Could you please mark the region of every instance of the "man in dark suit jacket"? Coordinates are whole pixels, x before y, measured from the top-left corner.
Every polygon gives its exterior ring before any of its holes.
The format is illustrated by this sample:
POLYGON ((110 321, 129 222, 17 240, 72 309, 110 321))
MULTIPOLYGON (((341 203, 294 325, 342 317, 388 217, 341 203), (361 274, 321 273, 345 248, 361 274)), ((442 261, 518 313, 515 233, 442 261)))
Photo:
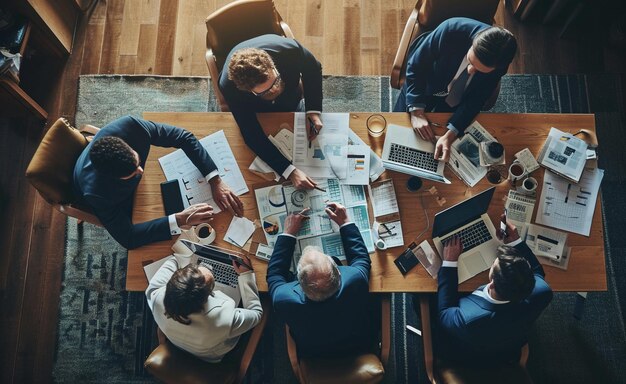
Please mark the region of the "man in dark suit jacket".
POLYGON ((423 112, 454 112, 447 124, 448 131, 436 142, 435 157, 448 161, 450 145, 472 122, 495 90, 501 78, 506 72, 517 50, 517 44, 513 35, 505 29, 488 25, 468 18, 452 18, 445 21, 434 30, 417 38, 409 48, 405 82, 394 108, 394 112, 409 112, 411 116, 411 124, 415 131, 425 140, 435 141, 435 136, 423 112))
POLYGON ((322 72, 321 65, 312 54, 295 40, 275 35, 269 34, 253 38, 236 45, 231 51, 225 61, 219 80, 219 86, 248 146, 263 160, 280 175, 291 180, 297 188, 310 189, 316 185, 306 174, 293 166, 268 139, 257 118, 256 113, 267 112, 285 112, 304 111, 301 102, 304 96, 307 117, 315 128, 309 131, 309 140, 314 139, 323 127, 320 117, 322 109, 322 72), (301 79, 304 95, 300 87, 301 79))
POLYGON ((151 145, 181 148, 193 163, 207 179, 211 186, 214 199, 220 208, 241 216, 244 209, 240 200, 221 179, 217 168, 212 159, 192 133, 180 128, 126 116, 109 123, 98 132, 79 157, 74 169, 74 188, 76 195, 92 208, 103 225, 122 246, 131 249, 150 243, 170 239, 172 235, 180 234, 180 228, 206 222, 212 217, 213 209, 209 204, 199 204, 193 205, 181 212, 142 223, 133 224, 131 219, 133 196, 141 178, 151 145))
POLYGON ((349 266, 338 266, 331 257, 312 247, 305 248, 297 266, 297 281, 292 281, 289 271, 296 242, 295 234, 300 230, 301 222, 307 218, 301 214, 291 214, 286 219, 284 233, 279 236, 267 270, 267 280, 275 311, 286 322, 295 341, 299 357, 330 356, 367 351, 371 346, 371 328, 368 314, 370 259, 365 245, 358 229, 354 223, 349 221, 344 207, 332 202, 326 210, 329 217, 339 225, 343 245, 349 266))
POLYGON ((541 265, 529 247, 520 239, 516 228, 507 222, 507 236, 502 240, 506 244, 498 248, 498 257, 494 262, 489 273, 490 282, 466 296, 460 298, 457 290, 458 278, 456 264, 462 248, 461 241, 455 237, 444 246, 443 263, 438 275, 438 330, 436 334, 435 347, 439 358, 456 362, 477 365, 488 365, 519 361, 521 348, 528 342, 529 334, 533 324, 552 299, 552 291, 544 279, 545 274, 541 265))

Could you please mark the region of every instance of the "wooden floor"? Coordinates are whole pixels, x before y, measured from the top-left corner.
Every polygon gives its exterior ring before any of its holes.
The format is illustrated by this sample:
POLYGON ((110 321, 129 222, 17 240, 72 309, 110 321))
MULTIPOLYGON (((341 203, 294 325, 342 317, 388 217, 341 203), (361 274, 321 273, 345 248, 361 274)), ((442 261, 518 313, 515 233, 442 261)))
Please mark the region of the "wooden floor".
MULTIPOLYGON (((45 130, 40 122, 20 120, 13 128, 0 130, 0 241, 3 251, 0 264, 0 383, 50 382, 54 356, 63 260, 65 219, 57 213, 33 190, 23 176, 27 165, 45 130)), ((229 1, 218 0, 100 0, 90 14, 85 15, 78 26, 72 53, 62 73, 51 77, 53 91, 44 103, 51 116, 47 126, 60 115, 74 120, 78 77, 82 74, 123 74, 194 75, 206 76, 208 72, 204 62, 204 18, 212 11, 229 1)), ((322 61, 325 74, 346 75, 388 75, 402 29, 415 0, 276 0, 276 8, 293 30, 294 35, 322 61)), ((511 73, 571 73, 624 72, 626 62, 623 49, 609 48, 599 43, 593 34, 584 39, 562 40, 556 36, 557 28, 531 23, 519 23, 502 4, 496 16, 497 23, 510 29, 518 37, 520 52, 509 69, 511 73)))

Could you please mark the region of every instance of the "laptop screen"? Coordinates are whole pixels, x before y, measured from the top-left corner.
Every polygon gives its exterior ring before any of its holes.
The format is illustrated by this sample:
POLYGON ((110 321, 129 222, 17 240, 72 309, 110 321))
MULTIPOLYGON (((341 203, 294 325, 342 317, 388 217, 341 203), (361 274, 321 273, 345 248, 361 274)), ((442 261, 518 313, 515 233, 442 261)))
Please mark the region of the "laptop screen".
POLYGON ((443 211, 436 214, 434 219, 432 237, 440 237, 476 219, 488 210, 489 205, 495 190, 495 186, 484 191, 443 211))
POLYGON ((185 245, 194 253, 200 256, 227 264, 231 264, 231 259, 228 254, 215 249, 211 247, 206 246, 183 239, 180 241, 185 245))

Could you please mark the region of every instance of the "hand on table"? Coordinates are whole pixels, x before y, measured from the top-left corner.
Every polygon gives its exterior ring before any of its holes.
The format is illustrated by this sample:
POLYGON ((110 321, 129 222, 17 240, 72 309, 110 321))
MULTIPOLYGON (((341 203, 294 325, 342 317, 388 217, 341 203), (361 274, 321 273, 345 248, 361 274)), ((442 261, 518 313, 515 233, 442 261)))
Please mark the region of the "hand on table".
MULTIPOLYGON (((516 227, 507 220, 506 223, 506 230, 507 236, 503 238, 502 232, 498 227, 496 230, 496 235, 499 240, 503 241, 504 245, 512 242, 515 241, 520 238, 519 234, 516 227)), ((501 220, 505 219, 505 215, 503 214, 500 219, 501 220)))
POLYGON ((309 219, 309 217, 305 215, 311 208, 306 208, 299 213, 293 213, 287 216, 285 220, 284 227, 284 233, 294 236, 299 232, 303 221, 309 219))
POLYGON ((447 161, 449 160, 450 150, 452 142, 456 139, 456 135, 453 131, 449 130, 437 140, 435 148, 434 157, 436 160, 447 161))
POLYGON ((329 218, 334 221, 337 225, 341 226, 349 221, 347 214, 347 211, 345 207, 338 203, 332 202, 328 202, 325 211, 329 218))
POLYGON ((219 176, 216 176, 209 181, 213 197, 214 200, 221 210, 230 212, 232 214, 238 217, 243 217, 243 204, 239 198, 219 176))
POLYGON ((462 243, 461 238, 455 235, 448 240, 444 245, 443 254, 443 261, 450 261, 454 262, 458 261, 458 259, 462 251, 462 243))
POLYGON ((191 226, 197 225, 203 223, 207 223, 213 219, 213 208, 210 204, 203 203, 192 205, 180 212, 175 214, 176 221, 178 226, 183 229, 191 228, 191 226))
POLYGON ((289 180, 291 181, 295 188, 299 190, 306 189, 314 189, 317 184, 309 177, 302 171, 296 168, 292 172, 289 176, 289 180))

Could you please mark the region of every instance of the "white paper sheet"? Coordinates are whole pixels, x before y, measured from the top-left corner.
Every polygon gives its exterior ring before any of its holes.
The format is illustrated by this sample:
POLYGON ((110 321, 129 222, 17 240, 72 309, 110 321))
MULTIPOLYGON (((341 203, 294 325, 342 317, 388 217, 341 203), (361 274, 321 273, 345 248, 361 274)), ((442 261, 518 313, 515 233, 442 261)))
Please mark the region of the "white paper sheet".
POLYGON ((347 168, 345 173, 346 175, 345 179, 340 179, 340 183, 346 185, 368 185, 370 181, 370 163, 369 148, 363 146, 347 145, 347 168))
MULTIPOLYGON (((213 199, 210 186, 205 178, 186 155, 182 149, 179 149, 158 159, 167 180, 180 179, 179 185, 185 208, 193 204, 206 203, 212 205, 216 213, 221 211, 213 199)), ((199 141, 209 154, 216 165, 220 176, 236 195, 241 195, 248 192, 248 188, 223 131, 223 129, 204 138, 199 141)))
POLYGON ((224 237, 224 240, 228 242, 241 248, 244 246, 255 230, 254 223, 248 219, 244 217, 238 217, 234 216, 230 224, 224 237))
POLYGON ((465 183, 471 187, 475 186, 487 173, 487 168, 480 166, 479 143, 485 141, 495 141, 494 137, 481 125, 475 120, 466 130, 464 136, 456 140, 452 143, 448 165, 453 172, 465 183))
POLYGON ((399 211, 398 203, 396 197, 393 181, 392 179, 381 181, 381 182, 375 185, 370 185, 369 187, 370 200, 372 205, 374 217, 379 217, 391 214, 398 213, 399 211))
POLYGON ((312 141, 309 148, 308 133, 308 122, 305 113, 294 113, 294 124, 293 165, 304 172, 309 176, 315 178, 325 178, 336 177, 330 166, 328 158, 341 159, 341 148, 348 145, 349 114, 345 113, 322 113, 321 118, 324 126, 316 139, 312 141))
POLYGON ((385 171, 382 160, 353 130, 349 129, 348 132, 348 136, 349 144, 352 145, 364 146, 369 148, 370 166, 369 171, 370 181, 373 182, 379 178, 381 174, 385 171))
POLYGON ((507 220, 517 227, 519 235, 523 238, 526 236, 527 228, 531 221, 536 199, 534 196, 530 196, 524 195, 513 190, 509 190, 509 191, 505 205, 507 212, 507 220))
POLYGON ((548 171, 545 172, 541 196, 535 220, 536 223, 584 235, 589 236, 598 194, 604 171, 590 166, 584 170, 578 185, 548 171))

